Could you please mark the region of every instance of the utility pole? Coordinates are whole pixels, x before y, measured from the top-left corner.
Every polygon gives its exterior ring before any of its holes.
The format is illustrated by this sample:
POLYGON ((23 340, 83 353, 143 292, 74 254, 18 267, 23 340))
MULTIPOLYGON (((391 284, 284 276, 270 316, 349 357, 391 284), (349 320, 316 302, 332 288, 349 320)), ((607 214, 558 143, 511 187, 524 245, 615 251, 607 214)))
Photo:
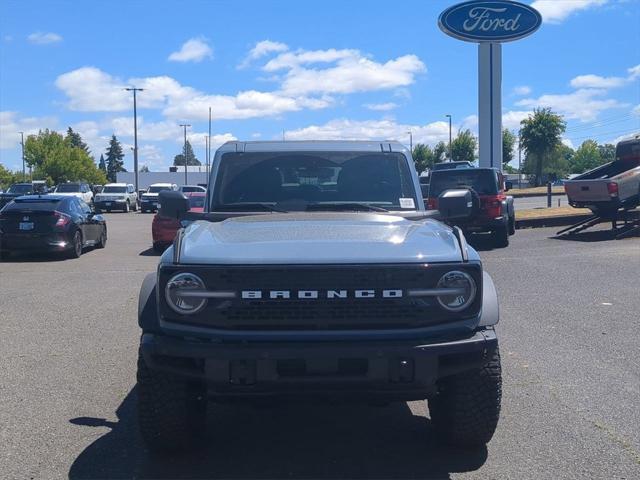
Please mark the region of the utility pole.
POLYGON ((210 106, 209 109, 209 116, 208 131, 207 154, 207 161, 206 174, 207 178, 206 183, 207 183, 207 187, 208 189, 209 177, 209 173, 211 165, 211 126, 212 110, 210 106))
POLYGON ((137 133, 137 104, 136 93, 139 91, 144 91, 144 89, 134 87, 125 88, 124 90, 133 92, 134 118, 134 146, 133 150, 134 162, 134 178, 135 188, 136 194, 139 190, 138 177, 138 156, 137 133))
POLYGON ((449 121, 449 162, 453 161, 452 156, 452 116, 449 114, 448 114, 444 116, 448 117, 449 121))
POLYGON ((518 188, 521 189, 521 139, 520 132, 518 132, 518 188))
POLYGON ((184 128, 184 145, 183 154, 185 167, 184 171, 185 175, 185 185, 189 184, 188 183, 187 168, 187 140, 186 133, 187 127, 188 127, 192 126, 189 124, 179 124, 181 125, 179 126, 184 128))
POLYGON ((22 160, 22 164, 23 182, 26 181, 25 159, 24 150, 24 132, 20 130, 21 137, 21 142, 22 160))
POLYGON ((410 152, 412 155, 413 151, 412 133, 412 131, 411 130, 407 131, 408 135, 409 133, 410 143, 410 152))

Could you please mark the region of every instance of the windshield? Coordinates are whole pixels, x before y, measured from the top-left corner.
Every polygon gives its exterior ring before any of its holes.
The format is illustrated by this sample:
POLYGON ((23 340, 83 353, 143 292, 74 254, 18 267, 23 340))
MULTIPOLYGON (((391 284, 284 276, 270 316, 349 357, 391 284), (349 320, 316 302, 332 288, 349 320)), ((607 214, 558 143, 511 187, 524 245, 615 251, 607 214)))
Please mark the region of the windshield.
POLYGON ((58 185, 56 189, 56 193, 72 193, 80 192, 80 185, 78 184, 60 184, 62 185, 58 185))
POLYGON ((205 200, 205 196, 190 196, 189 199, 189 204, 190 208, 204 208, 205 200))
POLYGON ((104 187, 101 193, 126 193, 127 190, 126 187, 120 186, 107 186, 105 187, 104 187))
POLYGON ((14 211, 22 211, 26 210, 31 211, 55 211, 61 201, 60 199, 46 199, 48 200, 33 198, 29 199, 21 200, 16 200, 8 204, 3 211, 7 212, 14 211))
POLYGON ((180 188, 182 192, 204 192, 204 189, 198 186, 184 186, 180 188))
POLYGON ((299 208, 306 209, 312 204, 316 211, 325 206, 329 209, 342 204, 379 206, 388 209, 416 209, 417 202, 412 178, 405 156, 399 153, 351 152, 298 152, 274 153, 260 152, 256 153, 227 153, 222 156, 213 193, 212 210, 221 210, 230 205, 255 204, 281 205, 286 210, 299 208))
POLYGON ((464 188, 470 188, 480 195, 494 195, 498 194, 498 186, 497 175, 495 171, 490 169, 473 169, 446 170, 438 171, 432 173, 429 189, 429 197, 433 198, 437 197, 444 191, 449 189, 464 188))
POLYGON ((162 191, 171 190, 171 187, 167 186, 150 186, 148 192, 146 193, 158 193, 162 191))
POLYGON ((26 185, 20 184, 22 185, 14 185, 10 186, 6 193, 24 194, 29 193, 30 193, 32 189, 32 185, 26 185))

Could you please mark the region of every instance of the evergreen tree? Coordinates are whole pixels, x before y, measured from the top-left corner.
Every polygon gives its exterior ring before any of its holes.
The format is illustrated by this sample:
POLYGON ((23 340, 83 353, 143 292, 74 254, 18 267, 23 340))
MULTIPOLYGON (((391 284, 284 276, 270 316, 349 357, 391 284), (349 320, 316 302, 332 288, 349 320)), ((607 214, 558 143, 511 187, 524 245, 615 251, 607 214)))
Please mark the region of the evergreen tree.
POLYGON ((187 166, 198 166, 202 163, 196 158, 191 145, 187 139, 186 146, 187 147, 183 147, 183 153, 179 154, 174 157, 174 166, 185 166, 185 155, 187 159, 187 166))
POLYGON ((79 148, 82 149, 85 153, 90 154, 90 151, 86 143, 82 139, 80 134, 76 132, 70 127, 68 127, 67 134, 65 139, 71 147, 79 148))
POLYGON ((123 151, 122 146, 114 134, 111 139, 108 147, 106 151, 106 165, 107 177, 110 182, 115 182, 117 178, 117 173, 126 171, 123 165, 124 154, 123 151))
POLYGON ((101 154, 99 163, 98 168, 106 174, 106 165, 103 154, 101 154))

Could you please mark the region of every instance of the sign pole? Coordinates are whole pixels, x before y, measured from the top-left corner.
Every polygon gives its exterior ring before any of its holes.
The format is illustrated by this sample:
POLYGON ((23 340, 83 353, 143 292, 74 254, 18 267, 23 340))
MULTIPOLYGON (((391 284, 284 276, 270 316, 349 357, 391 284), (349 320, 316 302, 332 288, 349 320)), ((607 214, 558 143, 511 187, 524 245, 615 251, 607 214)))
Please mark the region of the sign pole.
POLYGON ((501 94, 502 60, 501 43, 479 43, 478 48, 478 101, 479 123, 479 167, 490 167, 502 169, 502 117, 501 94))

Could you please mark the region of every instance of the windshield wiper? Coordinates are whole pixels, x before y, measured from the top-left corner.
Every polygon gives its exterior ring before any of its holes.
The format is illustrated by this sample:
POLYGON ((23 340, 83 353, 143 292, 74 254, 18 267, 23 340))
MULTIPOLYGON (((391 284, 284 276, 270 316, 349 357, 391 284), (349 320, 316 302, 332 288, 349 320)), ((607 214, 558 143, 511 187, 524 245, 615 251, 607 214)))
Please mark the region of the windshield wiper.
POLYGON ((281 209, 269 204, 265 203, 231 203, 229 204, 223 204, 215 205, 212 211, 240 211, 249 212, 257 209, 261 211, 269 211, 283 213, 288 213, 288 211, 281 209))
POLYGON ((349 211, 358 211, 362 210, 366 211, 387 212, 390 210, 377 206, 365 203, 351 202, 346 202, 344 203, 317 203, 311 204, 307 206, 307 210, 323 210, 340 211, 344 210, 349 211))

